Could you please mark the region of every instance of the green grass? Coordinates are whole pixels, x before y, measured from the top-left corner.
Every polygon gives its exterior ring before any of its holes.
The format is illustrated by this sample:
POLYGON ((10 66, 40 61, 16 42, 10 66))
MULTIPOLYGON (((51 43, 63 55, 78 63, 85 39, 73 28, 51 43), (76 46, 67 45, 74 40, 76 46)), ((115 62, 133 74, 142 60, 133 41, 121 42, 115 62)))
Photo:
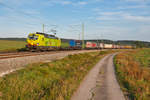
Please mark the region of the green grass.
POLYGON ((137 53, 136 54, 132 54, 135 60, 140 63, 142 67, 150 67, 150 49, 140 49, 136 51, 137 53))
POLYGON ((101 52, 86 53, 82 54, 70 55, 62 59, 47 63, 39 63, 27 65, 25 69, 20 70, 5 76, 6 77, 0 78, 0 99, 5 100, 70 100, 70 98, 75 90, 76 90, 80 83, 91 68, 105 55, 112 52, 113 51, 103 51, 101 52))
POLYGON ((0 52, 7 51, 16 51, 18 49, 24 48, 26 44, 26 42, 25 41, 21 41, 7 40, 0 40, 0 52))
POLYGON ((149 100, 150 96, 150 68, 149 70, 150 64, 150 49, 138 49, 136 50, 128 51, 121 53, 116 56, 114 60, 116 67, 116 71, 117 77, 122 89, 124 92, 124 94, 132 100, 149 100))

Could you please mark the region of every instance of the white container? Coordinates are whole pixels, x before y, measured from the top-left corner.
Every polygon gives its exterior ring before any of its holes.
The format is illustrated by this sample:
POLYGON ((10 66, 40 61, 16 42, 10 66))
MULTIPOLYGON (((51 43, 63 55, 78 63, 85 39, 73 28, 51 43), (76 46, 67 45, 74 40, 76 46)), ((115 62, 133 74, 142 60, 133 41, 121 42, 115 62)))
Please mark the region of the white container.
POLYGON ((104 43, 100 43, 99 46, 99 48, 103 49, 104 47, 104 43))
POLYGON ((111 44, 104 44, 104 48, 107 49, 112 49, 113 47, 113 45, 111 44))

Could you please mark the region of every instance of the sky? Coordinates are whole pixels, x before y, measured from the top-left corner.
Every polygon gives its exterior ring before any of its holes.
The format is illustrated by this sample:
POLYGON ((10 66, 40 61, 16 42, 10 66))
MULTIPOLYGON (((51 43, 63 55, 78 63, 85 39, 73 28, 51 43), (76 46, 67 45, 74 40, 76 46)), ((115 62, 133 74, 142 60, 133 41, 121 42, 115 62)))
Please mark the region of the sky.
POLYGON ((100 39, 123 40, 135 40, 150 41, 150 0, 0 0, 0 38, 11 37, 27 37, 29 33, 34 32, 42 32, 42 25, 45 24, 45 32, 50 32, 53 28, 53 30, 57 30, 57 36, 61 38, 68 38, 77 39, 81 38, 82 24, 84 22, 85 35, 85 39, 100 39))

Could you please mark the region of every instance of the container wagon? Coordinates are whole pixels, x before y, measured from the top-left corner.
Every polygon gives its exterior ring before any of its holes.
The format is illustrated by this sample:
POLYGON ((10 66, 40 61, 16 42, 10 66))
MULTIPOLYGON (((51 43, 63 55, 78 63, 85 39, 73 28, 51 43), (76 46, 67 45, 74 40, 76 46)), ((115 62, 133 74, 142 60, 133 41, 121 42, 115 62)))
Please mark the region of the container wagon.
POLYGON ((93 42, 86 42, 86 49, 93 49, 98 48, 97 43, 93 42))
POLYGON ((111 44, 104 44, 104 49, 112 49, 113 47, 113 45, 111 44))

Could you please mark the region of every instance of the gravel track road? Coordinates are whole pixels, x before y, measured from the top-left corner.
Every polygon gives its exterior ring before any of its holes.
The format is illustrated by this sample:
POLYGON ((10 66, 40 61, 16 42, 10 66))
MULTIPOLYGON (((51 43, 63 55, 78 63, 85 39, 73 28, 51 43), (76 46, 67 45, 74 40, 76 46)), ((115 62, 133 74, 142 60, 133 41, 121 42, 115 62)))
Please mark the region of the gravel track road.
POLYGON ((78 51, 72 51, 58 52, 50 54, 40 55, 27 56, 23 57, 10 58, 6 59, 0 59, 0 77, 1 77, 7 74, 16 70, 17 70, 21 69, 25 67, 25 65, 38 62, 48 62, 58 59, 64 58, 64 57, 69 55, 71 54, 75 54, 89 52, 93 52, 98 51, 100 50, 82 50, 78 51))
POLYGON ((107 56, 106 56, 101 60, 100 61, 88 74, 81 83, 79 87, 72 97, 71 100, 125 100, 125 98, 116 79, 115 73, 114 69, 113 58, 116 54, 111 54, 107 56))

